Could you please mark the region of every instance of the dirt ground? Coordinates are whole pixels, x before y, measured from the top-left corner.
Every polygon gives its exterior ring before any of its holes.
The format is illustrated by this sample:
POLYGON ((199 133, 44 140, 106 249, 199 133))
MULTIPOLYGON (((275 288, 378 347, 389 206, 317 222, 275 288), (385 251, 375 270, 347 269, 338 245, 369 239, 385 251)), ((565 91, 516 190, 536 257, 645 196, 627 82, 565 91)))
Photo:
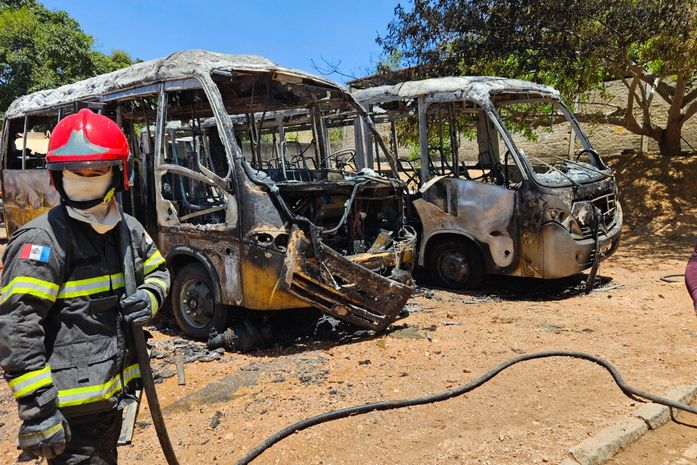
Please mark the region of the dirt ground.
MULTIPOLYGON (((625 217, 624 241, 616 254, 600 266, 601 287, 585 296, 582 291, 584 276, 554 282, 492 278, 481 292, 456 292, 422 287, 409 303, 410 316, 395 323, 385 334, 340 343, 307 341, 246 354, 207 354, 214 360, 186 363, 186 385, 178 386, 176 376, 169 376, 157 387, 174 444, 182 464, 233 463, 268 436, 297 421, 326 411, 375 401, 410 398, 452 389, 469 381, 517 354, 551 350, 583 351, 603 357, 615 366, 631 386, 660 395, 679 385, 696 383, 697 320, 683 283, 666 283, 660 277, 682 273, 696 238, 697 159, 679 159, 668 162, 656 157, 627 156, 610 160, 620 181, 625 217)), ((603 369, 589 362, 557 358, 527 362, 508 369, 485 385, 461 397, 430 405, 367 414, 319 425, 289 437, 261 455, 254 464, 511 464, 560 463, 570 447, 637 409, 637 403, 624 396, 603 369)), ((612 460, 613 465, 669 463, 677 451, 697 442, 697 428, 673 423, 648 434, 612 460)), ((165 464, 146 406, 140 410, 133 444, 120 448, 120 464, 165 464)), ((18 426, 15 406, 5 384, 0 382, 0 463, 14 463, 18 453, 13 444, 18 426)), ((152 330, 160 358, 152 362, 159 374, 173 375, 172 348, 181 342, 179 335, 152 330)), ((684 422, 697 425, 697 418, 683 417, 684 422)))

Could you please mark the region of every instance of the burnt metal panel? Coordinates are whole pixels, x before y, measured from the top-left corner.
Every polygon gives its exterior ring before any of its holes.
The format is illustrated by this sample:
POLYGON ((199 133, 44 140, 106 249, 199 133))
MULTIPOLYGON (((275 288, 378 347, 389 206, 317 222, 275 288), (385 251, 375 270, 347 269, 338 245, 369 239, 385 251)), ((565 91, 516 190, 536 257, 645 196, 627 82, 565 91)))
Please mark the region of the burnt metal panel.
POLYGON ((21 97, 13 102, 8 109, 5 116, 11 118, 39 109, 102 96, 164 81, 171 81, 189 78, 194 75, 208 75, 217 70, 228 73, 261 72, 273 73, 277 79, 284 79, 288 82, 298 82, 302 81, 335 89, 340 89, 338 85, 328 80, 299 71, 283 68, 260 56, 223 54, 201 50, 188 50, 174 53, 164 58, 138 63, 122 69, 50 90, 41 91, 21 97))
POLYGON ((381 276, 339 254, 317 240, 314 244, 300 229, 294 227, 291 232, 288 249, 285 261, 284 285, 290 292, 326 313, 361 327, 378 331, 383 330, 395 320, 413 291, 414 286, 410 276, 411 264, 405 263, 407 271, 400 261, 403 255, 409 256, 416 240, 415 236, 405 239, 403 243, 395 245, 397 265, 390 277, 381 276))
POLYGON ((423 227, 420 261, 423 265, 426 247, 431 239, 441 233, 460 234, 473 240, 481 246, 487 245, 491 258, 491 267, 497 271, 510 268, 518 254, 515 236, 515 191, 496 185, 456 178, 443 178, 427 188, 422 198, 413 202, 421 220, 423 227))
POLYGON ((43 169, 29 170, 16 170, 4 169, 3 174, 4 197, 3 199, 6 228, 10 234, 27 222, 43 213, 60 202, 59 194, 51 185, 48 171, 43 169))
POLYGON ((195 260, 201 263, 208 269, 217 293, 216 298, 218 302, 229 305, 241 305, 243 299, 241 286, 239 282, 240 244, 239 240, 233 240, 233 232, 214 230, 200 226, 186 225, 178 226, 162 226, 158 232, 157 239, 158 248, 166 255, 166 260, 170 266, 183 256, 190 257, 188 261, 195 260))
POLYGON ((408 99, 427 98, 429 102, 459 101, 470 100, 485 108, 491 107, 491 97, 496 94, 503 93, 517 93, 560 100, 559 92, 551 87, 528 81, 486 76, 459 76, 434 78, 417 81, 407 81, 399 84, 382 86, 360 90, 353 94, 358 101, 366 105, 408 99))

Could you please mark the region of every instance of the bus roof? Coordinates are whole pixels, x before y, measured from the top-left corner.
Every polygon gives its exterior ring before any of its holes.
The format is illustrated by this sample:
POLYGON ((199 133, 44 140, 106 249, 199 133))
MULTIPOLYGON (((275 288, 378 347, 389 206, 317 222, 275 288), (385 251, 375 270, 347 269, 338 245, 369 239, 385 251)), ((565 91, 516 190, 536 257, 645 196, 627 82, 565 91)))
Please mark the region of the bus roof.
POLYGON ((174 53, 164 58, 138 63, 122 69, 52 89, 40 91, 20 97, 10 105, 5 115, 8 118, 18 117, 31 112, 93 98, 103 95, 145 85, 209 74, 217 70, 225 72, 265 72, 288 76, 289 82, 309 81, 315 84, 337 88, 341 88, 337 83, 300 71, 280 67, 264 57, 252 55, 237 55, 198 50, 188 50, 174 53))
POLYGON ((380 86, 359 90, 352 94, 356 100, 366 105, 431 96, 440 101, 455 101, 468 100, 473 101, 482 106, 486 106, 496 94, 532 94, 537 97, 559 99, 559 92, 551 87, 523 80, 486 76, 452 76, 413 81, 406 81, 398 84, 380 86))

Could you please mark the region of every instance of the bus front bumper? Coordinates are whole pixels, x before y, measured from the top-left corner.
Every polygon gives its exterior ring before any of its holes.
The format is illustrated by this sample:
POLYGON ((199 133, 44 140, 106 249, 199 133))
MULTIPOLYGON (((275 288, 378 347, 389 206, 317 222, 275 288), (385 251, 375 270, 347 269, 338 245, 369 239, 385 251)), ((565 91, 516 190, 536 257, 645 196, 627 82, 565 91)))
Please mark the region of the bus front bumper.
MULTIPOLYGON (((548 223, 543 226, 542 232, 543 244, 543 278, 548 279, 562 278, 577 274, 591 267, 594 261, 595 245, 595 239, 591 238, 580 240, 574 240, 564 228, 556 223, 548 223)), ((599 261, 601 261, 609 257, 617 250, 620 240, 622 225, 622 214, 620 209, 617 219, 612 227, 605 232, 600 232, 598 238, 599 261)))

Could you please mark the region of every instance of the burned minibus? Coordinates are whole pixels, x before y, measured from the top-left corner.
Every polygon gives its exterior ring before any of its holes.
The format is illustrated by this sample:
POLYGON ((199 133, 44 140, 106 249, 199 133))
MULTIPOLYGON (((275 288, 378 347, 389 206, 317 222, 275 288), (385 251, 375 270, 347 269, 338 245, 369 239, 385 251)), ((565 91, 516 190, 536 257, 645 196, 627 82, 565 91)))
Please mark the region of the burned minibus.
POLYGON ((590 268, 589 284, 600 261, 612 254, 618 247, 623 218, 615 179, 555 89, 531 82, 493 77, 443 77, 357 90, 353 95, 368 108, 381 133, 391 134, 393 153, 398 154, 401 175, 409 184, 414 223, 419 232, 418 261, 438 285, 455 288, 473 288, 479 286, 487 274, 493 274, 550 279, 566 277, 590 268))
POLYGON ((45 169, 48 134, 60 119, 86 106, 115 120, 126 133, 131 149, 131 189, 120 194, 122 208, 142 222, 166 258, 174 279, 169 299, 175 320, 189 336, 204 338, 228 324, 230 316, 244 318, 262 311, 315 307, 328 314, 361 327, 380 331, 394 321, 412 292, 411 271, 415 257, 415 234, 404 223, 404 187, 395 170, 387 176, 368 171, 347 175, 327 161, 337 158, 335 146, 340 143, 344 152, 355 140, 350 138, 329 139, 331 118, 361 121, 362 126, 375 130, 360 106, 336 83, 301 72, 282 68, 261 57, 231 55, 196 50, 180 52, 66 86, 21 97, 8 108, 3 130, 1 179, 8 233, 59 202, 45 169), (265 115, 296 111, 307 115, 305 140, 291 139, 281 125, 262 127, 265 115), (302 146, 302 158, 291 154, 291 149, 302 146))

